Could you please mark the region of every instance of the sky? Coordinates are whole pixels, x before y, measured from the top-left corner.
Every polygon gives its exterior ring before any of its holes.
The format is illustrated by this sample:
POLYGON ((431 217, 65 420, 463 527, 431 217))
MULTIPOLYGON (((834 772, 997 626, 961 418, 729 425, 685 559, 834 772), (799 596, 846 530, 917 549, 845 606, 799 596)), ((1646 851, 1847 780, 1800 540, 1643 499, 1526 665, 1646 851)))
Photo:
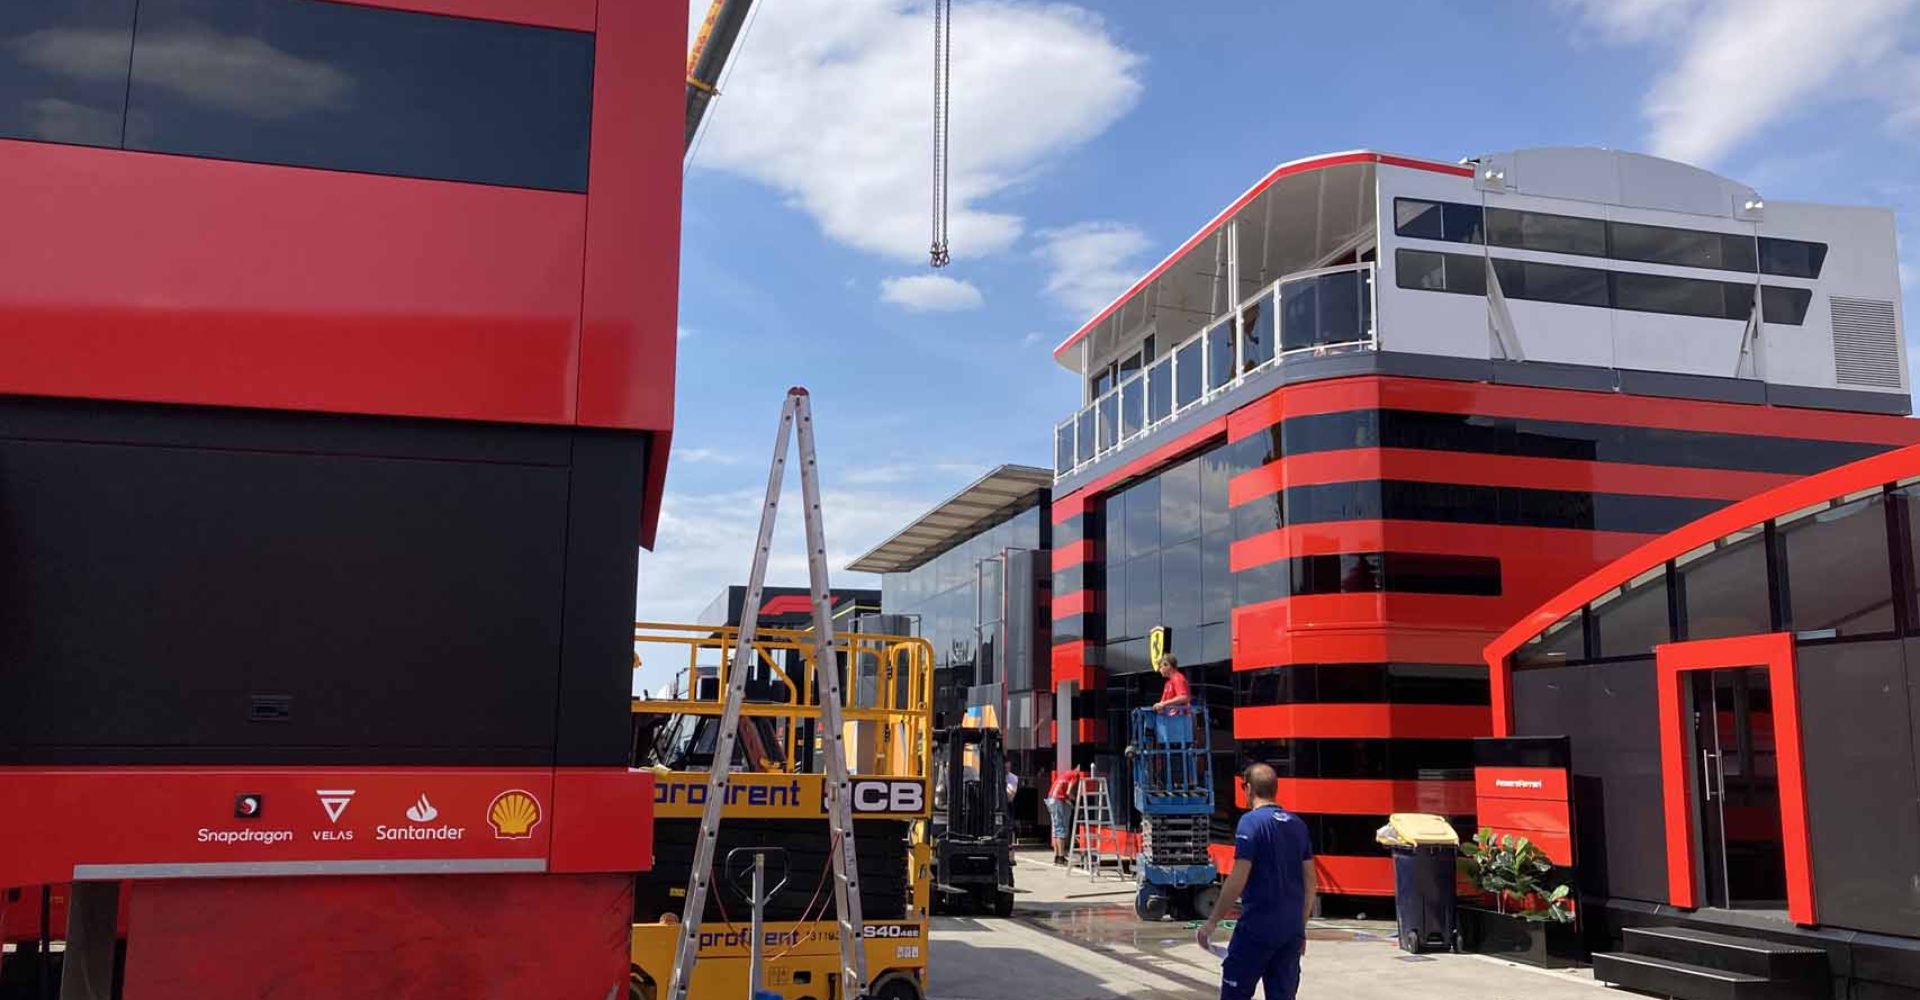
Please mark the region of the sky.
MULTIPOLYGON (((1051 349, 1278 162, 1362 147, 1442 160, 1535 146, 1604 146, 1681 159, 1754 186, 1765 198, 1890 206, 1898 213, 1905 328, 1911 342, 1920 322, 1920 0, 1585 0, 1310 4, 1228 0, 1104 0, 1094 3, 953 0, 951 267, 930 270, 933 13, 922 0, 759 0, 684 176, 676 435, 656 550, 642 555, 636 614, 644 620, 689 621, 728 583, 745 583, 779 406, 788 385, 808 386, 815 410, 832 581, 837 588, 880 584, 843 566, 997 464, 1050 465, 1052 427, 1078 405, 1078 380, 1052 361, 1051 349)), ((806 585, 796 484, 790 482, 768 583, 806 585)), ((670 670, 645 649, 639 685, 662 684, 670 670)), ((708 3, 688 0, 696 24, 708 3)))

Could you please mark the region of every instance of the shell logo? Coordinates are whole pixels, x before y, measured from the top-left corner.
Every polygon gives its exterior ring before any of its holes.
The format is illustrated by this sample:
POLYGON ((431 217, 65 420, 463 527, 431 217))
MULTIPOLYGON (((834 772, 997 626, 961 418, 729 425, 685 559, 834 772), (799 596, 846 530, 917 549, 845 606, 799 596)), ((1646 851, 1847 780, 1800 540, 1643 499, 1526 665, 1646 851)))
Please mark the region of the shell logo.
POLYGON ((518 839, 529 838, 542 817, 540 804, 532 794, 523 790, 515 789, 500 793, 492 801, 487 811, 487 821, 499 839, 518 839))

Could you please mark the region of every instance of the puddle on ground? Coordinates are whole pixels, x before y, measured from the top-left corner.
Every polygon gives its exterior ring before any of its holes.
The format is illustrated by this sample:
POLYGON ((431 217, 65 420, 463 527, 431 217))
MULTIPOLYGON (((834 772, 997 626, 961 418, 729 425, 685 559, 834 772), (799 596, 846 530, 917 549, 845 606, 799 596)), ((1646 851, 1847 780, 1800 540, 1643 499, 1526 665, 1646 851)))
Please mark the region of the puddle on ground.
MULTIPOLYGON (((1019 917, 1046 931, 1092 948, 1126 946, 1145 952, 1157 952, 1175 948, 1191 948, 1200 921, 1164 921, 1149 923, 1137 918, 1130 901, 1124 905, 1094 905, 1049 912, 1024 912, 1019 917)), ((1363 925, 1344 920, 1334 926, 1319 925, 1309 928, 1307 935, 1313 941, 1375 941, 1393 944, 1393 924, 1363 925)), ((1231 920, 1222 924, 1230 935, 1231 920)))

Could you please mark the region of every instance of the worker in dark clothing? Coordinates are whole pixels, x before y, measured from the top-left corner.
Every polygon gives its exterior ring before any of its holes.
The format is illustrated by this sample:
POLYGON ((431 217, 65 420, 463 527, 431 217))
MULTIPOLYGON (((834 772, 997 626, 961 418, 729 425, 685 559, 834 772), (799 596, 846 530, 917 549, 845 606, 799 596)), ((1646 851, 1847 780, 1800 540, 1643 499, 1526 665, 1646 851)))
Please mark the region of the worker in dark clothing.
POLYGON ((1241 916, 1229 941, 1222 971, 1221 1000, 1251 1000, 1256 980, 1262 984, 1265 1000, 1292 1000, 1298 990, 1301 959, 1306 950, 1305 923, 1313 907, 1318 886, 1306 824, 1276 805, 1277 775, 1269 765, 1255 763, 1243 775, 1251 808, 1241 819, 1236 830, 1234 863, 1212 912, 1196 934, 1201 947, 1209 948, 1211 935, 1236 898, 1241 902, 1241 916))

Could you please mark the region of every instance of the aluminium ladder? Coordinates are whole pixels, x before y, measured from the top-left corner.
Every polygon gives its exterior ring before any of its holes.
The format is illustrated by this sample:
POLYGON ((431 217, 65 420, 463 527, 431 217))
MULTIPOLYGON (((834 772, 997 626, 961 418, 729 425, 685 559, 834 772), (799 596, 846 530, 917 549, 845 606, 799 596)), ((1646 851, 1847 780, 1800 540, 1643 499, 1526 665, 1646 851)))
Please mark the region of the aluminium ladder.
MULTIPOLYGON (((823 787, 830 827, 834 890, 840 958, 841 996, 856 1000, 867 995, 868 982, 848 769, 844 750, 840 674, 835 653, 817 464, 809 395, 803 387, 792 387, 783 404, 744 604, 747 609, 760 608, 791 432, 800 449, 800 475, 811 592, 815 676, 817 680, 822 751, 827 765, 823 787)), ((695 847, 667 1000, 688 1000, 729 776, 757 629, 757 614, 743 613, 710 771, 710 782, 695 847)))
POLYGON ((1121 838, 1117 827, 1107 777, 1089 773, 1081 779, 1069 846, 1074 868, 1082 869, 1093 879, 1099 879, 1109 862, 1119 869, 1123 857, 1117 849, 1110 857, 1101 847, 1103 834, 1121 838))

